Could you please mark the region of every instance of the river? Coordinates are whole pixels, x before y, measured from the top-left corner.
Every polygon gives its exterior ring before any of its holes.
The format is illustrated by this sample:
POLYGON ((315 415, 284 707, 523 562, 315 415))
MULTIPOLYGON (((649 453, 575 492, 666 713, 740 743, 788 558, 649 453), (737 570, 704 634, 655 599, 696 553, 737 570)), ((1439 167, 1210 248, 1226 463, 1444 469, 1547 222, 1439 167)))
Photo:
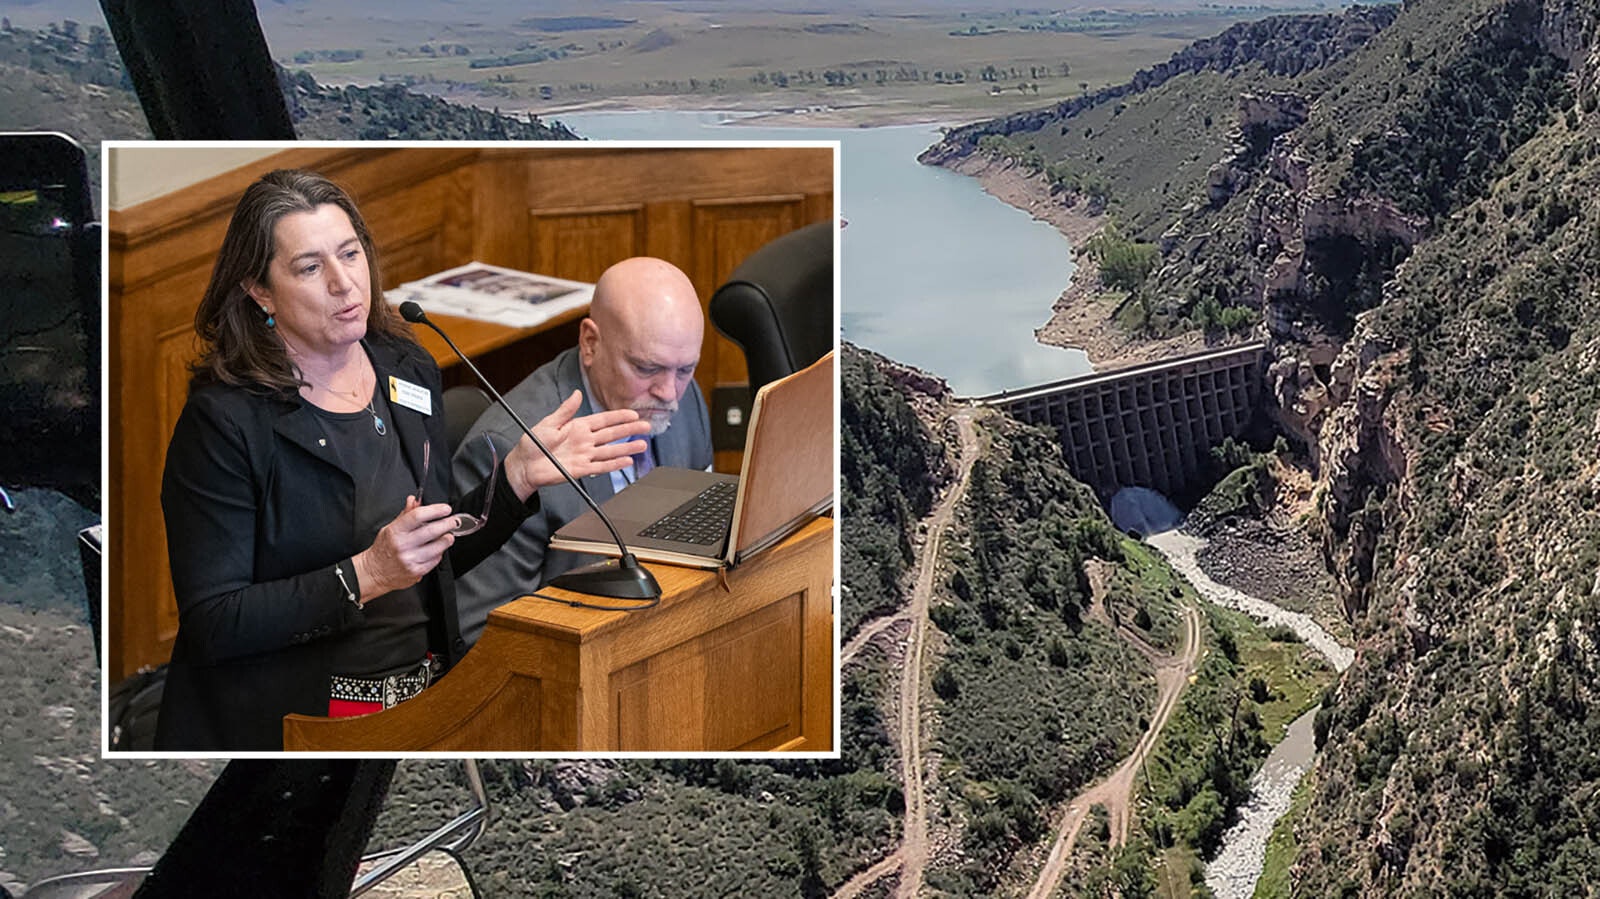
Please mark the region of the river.
POLYGON ((1239 820, 1223 834, 1217 855, 1205 865, 1205 882, 1217 899, 1251 899, 1263 871, 1268 841, 1277 822, 1288 811, 1295 790, 1315 760, 1314 721, 1317 708, 1313 708, 1292 722, 1250 782, 1250 798, 1239 810, 1239 820))
MULTIPOLYGON (((1267 843, 1278 820, 1287 812, 1297 785, 1315 761, 1316 749, 1313 734, 1315 707, 1292 722, 1250 782, 1250 799, 1238 810, 1238 820, 1224 833, 1217 854, 1206 866, 1205 882, 1217 899, 1250 899, 1263 870, 1267 843)), ((1265 624, 1287 626, 1342 674, 1353 662, 1354 652, 1340 643, 1308 615, 1289 610, 1215 581, 1199 566, 1198 555, 1206 540, 1179 530, 1183 514, 1161 493, 1141 486, 1120 489, 1109 503, 1109 512, 1118 529, 1138 531, 1209 602, 1244 613, 1265 624)))
POLYGON ((1353 662, 1354 652, 1341 644, 1309 615, 1291 611, 1212 580, 1201 568, 1195 558, 1206 541, 1176 529, 1148 536, 1148 542, 1162 552, 1176 570, 1181 573, 1210 601, 1228 608, 1243 612, 1268 625, 1287 625, 1310 646, 1321 654, 1341 673, 1353 662))
POLYGON ((975 179, 918 163, 915 156, 940 137, 937 127, 926 125, 861 128, 798 128, 738 124, 746 115, 714 112, 642 111, 553 115, 585 137, 603 140, 839 140, 842 149, 839 207, 848 223, 841 233, 841 326, 845 339, 944 377, 958 395, 978 395, 1063 378, 1092 370, 1084 352, 1040 345, 1033 336, 1074 272, 1070 246, 1057 230, 986 194, 975 179))
MULTIPOLYGON (((1224 833, 1217 855, 1206 865, 1206 884, 1218 899, 1250 899, 1262 872, 1267 841, 1278 820, 1288 810, 1294 789, 1314 762, 1316 753, 1312 731, 1316 708, 1294 720, 1259 771, 1251 778, 1251 797, 1239 811, 1239 820, 1224 833)), ((1176 529, 1150 535, 1146 541, 1160 551, 1176 571, 1185 576, 1208 601, 1243 612, 1264 623, 1287 625, 1341 673, 1353 663, 1354 651, 1341 644, 1310 617, 1213 581, 1200 567, 1196 556, 1206 541, 1176 529)))

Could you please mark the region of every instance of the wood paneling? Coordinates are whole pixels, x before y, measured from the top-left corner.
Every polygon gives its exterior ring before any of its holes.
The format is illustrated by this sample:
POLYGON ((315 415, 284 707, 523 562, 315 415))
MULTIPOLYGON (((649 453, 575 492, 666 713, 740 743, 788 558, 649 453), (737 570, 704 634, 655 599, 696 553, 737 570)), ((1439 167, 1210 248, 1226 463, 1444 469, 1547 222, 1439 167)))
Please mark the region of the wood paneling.
MULTIPOLYGON (((688 222, 684 232, 695 235, 691 266, 685 267, 707 305, 716 288, 725 282, 740 262, 769 241, 811 222, 805 215, 806 195, 796 195, 708 199, 687 204, 688 222)), ((696 379, 709 398, 716 387, 748 384, 746 365, 742 349, 709 326, 696 379)), ((724 451, 716 453, 715 469, 737 474, 742 462, 742 452, 724 451)))
MULTIPOLYGON (((166 446, 186 393, 188 362, 196 356, 191 323, 234 204, 247 185, 268 170, 293 167, 317 170, 346 187, 356 199, 377 243, 386 287, 474 260, 591 281, 610 263, 631 255, 658 255, 688 272, 704 302, 744 256, 788 230, 833 216, 831 149, 700 147, 655 149, 524 144, 516 147, 380 148, 292 148, 186 190, 112 213, 108 225, 111 356, 108 512, 110 673, 113 680, 168 659, 176 620, 159 505, 159 486, 166 446)), ((481 362, 497 385, 506 389, 573 339, 572 323, 548 333, 483 338, 497 348, 481 362)), ((742 356, 709 326, 698 379, 708 398, 714 385, 745 381, 742 356)), ((430 335, 422 338, 446 369, 446 383, 458 382, 453 359, 430 335)), ((719 469, 738 470, 738 453, 718 453, 719 469)))
POLYGON ((533 209, 530 235, 532 246, 528 254, 532 271, 560 273, 560 277, 585 282, 595 282, 606 268, 620 259, 646 254, 645 216, 642 203, 603 209, 533 209))
POLYGON ((745 618, 700 635, 614 673, 611 691, 616 703, 614 745, 621 750, 693 750, 709 746, 743 750, 767 750, 786 743, 802 733, 802 699, 801 692, 803 595, 794 593, 745 618))
MULTIPOLYGON (((745 258, 768 242, 805 224, 803 194, 779 197, 728 198, 692 203, 691 233, 697 236, 693 269, 688 270, 703 296, 709 297, 745 258)), ((713 331, 710 346, 703 350, 702 367, 709 368, 707 389, 714 386, 747 382, 743 353, 732 342, 713 331)))

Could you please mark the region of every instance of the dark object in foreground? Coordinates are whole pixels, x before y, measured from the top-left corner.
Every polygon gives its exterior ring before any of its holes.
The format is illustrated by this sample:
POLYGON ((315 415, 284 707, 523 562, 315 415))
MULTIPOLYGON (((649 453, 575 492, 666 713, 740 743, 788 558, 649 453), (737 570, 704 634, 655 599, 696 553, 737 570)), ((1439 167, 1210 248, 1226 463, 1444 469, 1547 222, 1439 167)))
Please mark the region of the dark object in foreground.
POLYGON ((294 140, 296 136, 252 0, 102 0, 101 6, 155 137, 160 140, 294 140))
POLYGON ((230 762, 136 894, 136 899, 201 896, 264 897, 304 896, 331 899, 349 896, 356 869, 396 766, 393 760, 299 760, 293 761, 235 760, 230 762))

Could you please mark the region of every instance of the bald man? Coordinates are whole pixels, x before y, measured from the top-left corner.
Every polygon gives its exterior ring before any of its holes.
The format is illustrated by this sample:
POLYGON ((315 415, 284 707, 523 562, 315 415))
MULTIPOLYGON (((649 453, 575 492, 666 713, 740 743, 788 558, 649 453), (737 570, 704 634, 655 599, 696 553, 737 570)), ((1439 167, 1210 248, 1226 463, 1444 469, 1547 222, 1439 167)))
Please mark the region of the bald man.
MULTIPOLYGON (((509 404, 530 423, 546 415, 576 390, 584 396, 578 416, 604 410, 633 409, 652 424, 648 450, 628 469, 583 479, 583 485, 600 504, 657 465, 708 470, 713 460, 706 403, 692 377, 700 356, 704 328, 702 308, 692 283, 679 269, 660 259, 637 256, 608 268, 597 282, 588 317, 580 323, 579 344, 538 369, 505 396, 509 404)), ((539 508, 499 551, 456 581, 462 637, 471 645, 481 633, 489 611, 596 557, 548 550, 550 534, 588 509, 575 490, 565 483, 538 490, 539 508)), ((490 471, 490 455, 480 434, 489 433, 503 458, 522 433, 509 415, 497 406, 491 406, 469 431, 454 456, 454 476, 458 484, 478 484, 490 471)))

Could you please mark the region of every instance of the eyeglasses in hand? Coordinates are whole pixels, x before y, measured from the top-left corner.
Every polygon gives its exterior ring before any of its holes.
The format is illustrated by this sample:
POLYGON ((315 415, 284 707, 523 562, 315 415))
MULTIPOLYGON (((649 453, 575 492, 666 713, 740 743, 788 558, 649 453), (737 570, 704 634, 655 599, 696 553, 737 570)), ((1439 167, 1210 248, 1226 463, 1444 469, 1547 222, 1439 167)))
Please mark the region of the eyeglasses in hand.
POLYGON ((499 467, 497 450, 489 433, 483 433, 483 438, 489 449, 491 456, 491 472, 484 496, 483 510, 480 516, 465 512, 456 512, 454 516, 455 524, 450 532, 458 537, 476 532, 487 524, 493 498, 497 485, 499 467))

